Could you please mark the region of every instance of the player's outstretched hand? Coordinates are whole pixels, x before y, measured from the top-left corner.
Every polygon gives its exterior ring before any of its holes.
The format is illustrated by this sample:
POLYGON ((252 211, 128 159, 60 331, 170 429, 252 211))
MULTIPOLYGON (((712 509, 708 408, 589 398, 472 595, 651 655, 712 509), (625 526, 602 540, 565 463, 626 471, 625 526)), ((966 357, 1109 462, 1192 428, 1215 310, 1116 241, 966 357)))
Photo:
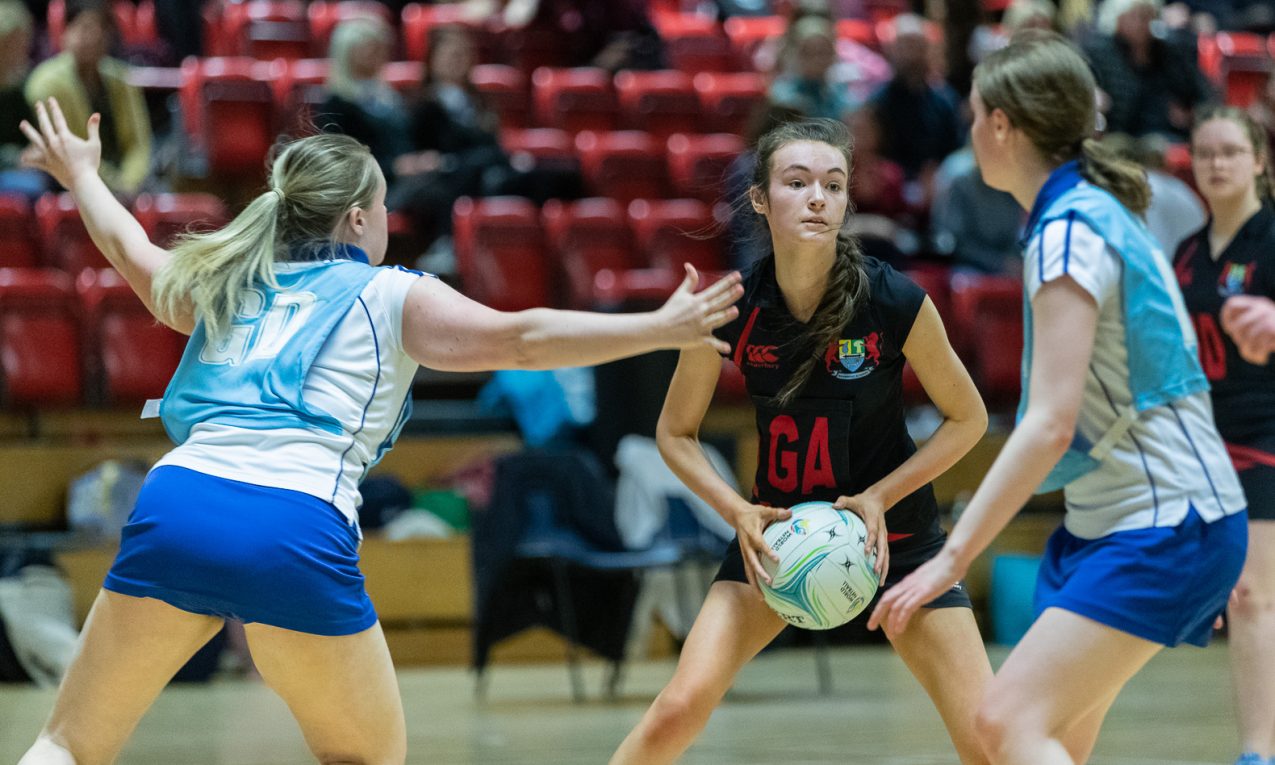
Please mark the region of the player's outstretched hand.
POLYGON ((25 120, 20 123, 20 128, 31 144, 20 155, 23 166, 45 171, 51 175, 65 188, 70 189, 76 177, 84 173, 97 174, 101 161, 100 115, 95 113, 89 119, 87 125, 88 140, 82 139, 69 130, 64 116, 55 98, 50 98, 45 101, 38 101, 35 105, 38 129, 25 120))
POLYGON ((865 555, 872 555, 875 551, 876 557, 874 571, 880 582, 884 582, 888 572, 889 562, 888 536, 885 518, 886 509, 881 501, 868 491, 854 496, 840 496, 834 504, 837 509, 853 512, 863 520, 867 531, 864 549, 865 555))
POLYGON ((777 563, 779 559, 766 543, 763 535, 767 526, 776 521, 791 519, 791 511, 785 508, 777 508, 760 505, 747 504, 735 512, 733 522, 737 535, 746 576, 749 584, 760 598, 761 594, 759 582, 771 583, 771 579, 762 564, 762 556, 768 557, 777 563))
POLYGON ((1259 365, 1265 365, 1275 347, 1275 302, 1265 297, 1246 295, 1237 295, 1227 299, 1221 313, 1222 326, 1236 344, 1241 356, 1248 362, 1259 365))
POLYGON ((868 622, 869 630, 885 626, 890 634, 899 634, 905 629, 910 619, 918 609, 930 602, 957 583, 965 573, 945 546, 939 554, 918 568, 889 590, 881 597, 868 622))
POLYGON ((743 294, 739 272, 733 272, 703 290, 695 292, 701 278, 695 268, 689 264, 685 264, 686 276, 678 288, 659 310, 670 332, 675 346, 681 348, 688 348, 706 344, 723 354, 730 354, 730 345, 713 336, 712 331, 734 319, 738 314, 738 309, 733 305, 743 294))

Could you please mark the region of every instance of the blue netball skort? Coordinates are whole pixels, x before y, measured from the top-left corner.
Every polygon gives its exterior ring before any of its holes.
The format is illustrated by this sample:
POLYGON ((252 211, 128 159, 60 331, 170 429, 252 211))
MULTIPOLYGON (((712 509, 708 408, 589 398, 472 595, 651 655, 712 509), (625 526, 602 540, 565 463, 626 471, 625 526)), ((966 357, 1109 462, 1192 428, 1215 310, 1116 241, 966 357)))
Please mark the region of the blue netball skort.
POLYGON ((125 595, 154 598, 186 611, 331 637, 359 633, 378 620, 358 567, 359 531, 332 504, 305 493, 234 481, 175 466, 162 466, 149 473, 122 536, 120 551, 104 583, 104 589, 125 595))
POLYGON ((1207 646, 1216 617, 1224 610, 1242 569, 1247 547, 1247 513, 1239 512, 1208 524, 1192 506, 1181 525, 1120 531, 1095 539, 1079 538, 1060 526, 1049 539, 1038 578, 1035 599, 1036 616, 1051 607, 1062 608, 1118 630, 1170 647, 1183 643, 1207 646))

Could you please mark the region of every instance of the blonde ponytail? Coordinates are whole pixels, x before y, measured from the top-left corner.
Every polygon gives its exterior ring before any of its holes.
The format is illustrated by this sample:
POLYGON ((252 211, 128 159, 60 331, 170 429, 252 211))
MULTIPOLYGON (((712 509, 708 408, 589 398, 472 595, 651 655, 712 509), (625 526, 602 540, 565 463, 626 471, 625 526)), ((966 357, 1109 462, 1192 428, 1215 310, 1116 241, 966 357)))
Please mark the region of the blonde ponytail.
POLYGON ((216 343, 229 331, 235 314, 242 309, 246 290, 257 284, 278 289, 274 261, 303 257, 316 246, 332 242, 344 215, 354 207, 369 209, 383 178, 368 149, 347 135, 323 134, 300 139, 285 146, 272 167, 270 189, 257 197, 224 228, 211 232, 185 234, 171 250, 172 258, 155 276, 152 292, 157 309, 165 319, 174 320, 188 309, 193 310, 196 321, 203 321, 208 337, 216 343))

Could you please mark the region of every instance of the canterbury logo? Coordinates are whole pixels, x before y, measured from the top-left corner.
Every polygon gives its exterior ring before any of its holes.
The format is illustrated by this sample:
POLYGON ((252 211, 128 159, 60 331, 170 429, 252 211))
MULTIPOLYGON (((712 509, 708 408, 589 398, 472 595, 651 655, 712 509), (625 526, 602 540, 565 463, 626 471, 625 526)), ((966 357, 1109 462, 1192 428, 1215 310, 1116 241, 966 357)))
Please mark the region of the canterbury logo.
POLYGON ((752 365, 772 364, 776 364, 779 360, 776 354, 777 346, 773 345, 747 345, 745 349, 748 363, 752 365))

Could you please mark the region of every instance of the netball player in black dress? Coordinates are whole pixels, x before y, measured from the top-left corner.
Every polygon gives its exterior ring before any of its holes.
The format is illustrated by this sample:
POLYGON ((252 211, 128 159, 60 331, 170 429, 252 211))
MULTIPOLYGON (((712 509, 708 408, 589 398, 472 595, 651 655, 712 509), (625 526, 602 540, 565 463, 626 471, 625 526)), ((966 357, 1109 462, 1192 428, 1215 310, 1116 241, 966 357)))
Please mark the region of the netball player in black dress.
MULTIPOLYGON (((760 453, 751 501, 742 498, 713 472, 698 443, 698 429, 713 395, 722 362, 716 353, 682 352, 659 422, 657 439, 664 458, 683 481, 734 525, 738 533, 683 648, 676 674, 613 756, 612 763, 665 763, 674 761, 696 738, 742 666, 775 637, 786 624, 761 600, 757 579, 767 580, 759 556, 771 554, 761 537, 766 524, 789 517, 786 508, 803 501, 827 500, 864 518, 886 588, 941 548, 944 538, 930 481, 954 464, 985 433, 986 412, 974 384, 952 350, 937 312, 920 287, 889 267, 861 254, 854 238, 840 231, 848 213, 850 151, 845 126, 830 120, 809 120, 779 127, 761 138, 749 202, 768 229, 774 251, 747 274, 739 318, 717 331, 730 344, 756 406, 760 453), (919 451, 906 433, 901 374, 906 359, 946 420, 919 451)), ((895 648, 935 702, 963 763, 987 762, 975 741, 972 714, 992 672, 963 585, 958 584, 935 599, 905 631, 887 633, 895 648)))
POLYGON ((1275 297, 1275 209, 1272 205, 1265 133, 1241 109, 1222 107, 1204 113, 1192 134, 1193 167, 1198 188, 1212 213, 1208 225, 1178 245, 1174 267, 1198 337, 1201 364, 1211 384, 1214 418, 1236 469, 1248 501, 1250 543, 1236 598, 1229 610, 1231 656, 1241 748, 1240 763, 1265 763, 1275 752, 1275 366, 1267 359, 1258 364, 1245 359, 1231 336, 1223 328, 1223 305, 1231 296, 1275 297))

